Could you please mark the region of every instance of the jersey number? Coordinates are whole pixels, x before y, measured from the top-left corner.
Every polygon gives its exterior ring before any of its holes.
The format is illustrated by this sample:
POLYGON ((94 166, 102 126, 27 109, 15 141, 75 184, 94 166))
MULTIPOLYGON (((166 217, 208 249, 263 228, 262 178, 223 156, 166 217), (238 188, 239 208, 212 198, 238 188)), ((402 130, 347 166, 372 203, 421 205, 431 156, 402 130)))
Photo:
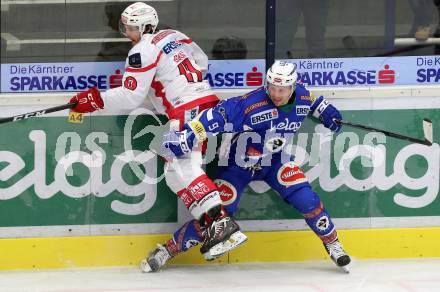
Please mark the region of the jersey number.
POLYGON ((202 72, 196 69, 188 58, 187 58, 182 61, 182 62, 178 64, 178 67, 180 74, 185 76, 188 81, 188 82, 192 83, 196 82, 200 82, 203 80, 202 77, 202 72))

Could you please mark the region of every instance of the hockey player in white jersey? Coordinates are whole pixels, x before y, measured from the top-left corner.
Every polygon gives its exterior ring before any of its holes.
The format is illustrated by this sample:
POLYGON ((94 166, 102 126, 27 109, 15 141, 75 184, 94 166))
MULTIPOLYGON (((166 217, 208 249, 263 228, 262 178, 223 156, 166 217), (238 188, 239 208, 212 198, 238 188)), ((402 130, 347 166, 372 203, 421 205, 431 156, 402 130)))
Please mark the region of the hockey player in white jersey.
MULTIPOLYGON (((70 101, 79 103, 73 110, 77 112, 91 112, 101 109, 134 109, 140 106, 148 96, 153 104, 157 112, 164 114, 172 121, 174 126, 173 130, 181 130, 184 123, 195 117, 200 111, 215 106, 219 100, 203 77, 203 73, 208 69, 208 57, 194 41, 184 34, 176 30, 169 29, 155 32, 159 21, 156 9, 142 2, 138 2, 128 6, 121 15, 120 26, 121 33, 131 40, 133 45, 126 60, 125 71, 121 87, 110 89, 104 92, 99 92, 95 87, 77 94, 70 101)), ((175 192, 196 219, 200 220, 201 224, 205 229, 206 239, 201 248, 203 254, 218 256, 228 251, 228 247, 222 245, 230 239, 246 241, 246 237, 240 230, 236 222, 228 215, 223 207, 217 187, 207 176, 201 167, 202 163, 202 151, 196 151, 180 158, 167 162, 165 173, 166 181, 171 190, 175 192)))

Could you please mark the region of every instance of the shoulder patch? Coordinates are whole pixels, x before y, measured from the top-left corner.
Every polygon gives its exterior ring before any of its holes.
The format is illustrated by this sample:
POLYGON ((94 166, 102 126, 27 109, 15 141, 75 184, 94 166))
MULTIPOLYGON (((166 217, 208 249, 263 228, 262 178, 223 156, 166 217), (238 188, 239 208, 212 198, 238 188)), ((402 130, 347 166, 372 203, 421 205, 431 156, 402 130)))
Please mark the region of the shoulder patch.
POLYGON ((134 77, 130 76, 129 76, 125 79, 124 83, 124 87, 130 90, 134 91, 137 87, 137 81, 134 77))
POLYGON ((134 53, 128 57, 129 65, 131 67, 136 68, 140 68, 142 67, 141 54, 139 53, 134 53))

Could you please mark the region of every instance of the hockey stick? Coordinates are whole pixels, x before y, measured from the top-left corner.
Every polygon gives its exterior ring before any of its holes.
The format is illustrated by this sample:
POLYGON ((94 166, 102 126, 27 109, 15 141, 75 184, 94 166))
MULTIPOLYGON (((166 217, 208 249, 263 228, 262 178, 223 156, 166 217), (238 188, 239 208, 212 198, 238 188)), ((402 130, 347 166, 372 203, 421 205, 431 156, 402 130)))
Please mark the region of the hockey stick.
POLYGON ((423 121, 424 140, 407 136, 400 134, 388 131, 367 126, 343 120, 335 120, 336 123, 362 129, 364 130, 376 132, 381 132, 387 136, 396 138, 409 141, 415 143, 423 144, 424 145, 431 146, 433 142, 432 122, 428 119, 425 118, 423 121))
POLYGON ((13 116, 12 117, 0 118, 0 124, 22 120, 30 118, 35 117, 41 116, 46 114, 64 110, 67 109, 73 108, 78 103, 68 103, 66 104, 49 108, 24 114, 13 116))

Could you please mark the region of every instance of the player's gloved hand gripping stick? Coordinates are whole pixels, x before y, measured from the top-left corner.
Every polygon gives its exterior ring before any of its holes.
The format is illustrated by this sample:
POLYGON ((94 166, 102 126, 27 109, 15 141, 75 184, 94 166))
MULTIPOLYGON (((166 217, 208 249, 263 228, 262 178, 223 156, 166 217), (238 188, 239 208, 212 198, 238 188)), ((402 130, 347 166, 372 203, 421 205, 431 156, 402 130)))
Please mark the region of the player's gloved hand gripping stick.
POLYGON ((0 119, 0 124, 20 120, 22 120, 47 114, 68 109, 72 109, 73 112, 80 113, 89 113, 104 108, 104 102, 101 97, 99 91, 95 86, 83 92, 78 93, 70 99, 69 103, 62 105, 28 113, 0 119))

